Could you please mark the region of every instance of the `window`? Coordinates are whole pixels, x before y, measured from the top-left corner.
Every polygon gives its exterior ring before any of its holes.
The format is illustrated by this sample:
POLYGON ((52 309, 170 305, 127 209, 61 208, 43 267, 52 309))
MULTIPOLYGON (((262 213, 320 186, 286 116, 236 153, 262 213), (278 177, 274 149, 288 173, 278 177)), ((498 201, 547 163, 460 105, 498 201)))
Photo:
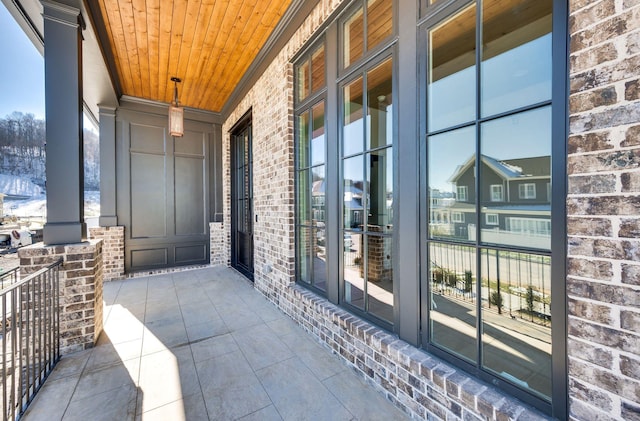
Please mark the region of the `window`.
POLYGON ((391 0, 354 0, 326 28, 326 39, 323 33, 297 56, 294 62, 295 164, 296 190, 296 281, 324 295, 333 302, 392 331, 396 318, 393 273, 394 256, 393 225, 395 200, 394 146, 396 111, 394 101, 394 75, 396 42, 393 38, 395 1, 391 0))
POLYGON ((516 196, 522 199, 536 199, 536 184, 523 180, 532 175, 550 179, 552 140, 552 1, 524 0, 513 3, 494 0, 450 1, 447 7, 431 7, 428 0, 423 27, 426 53, 424 68, 427 184, 423 192, 429 205, 434 194, 456 194, 456 200, 451 207, 451 221, 465 224, 446 230, 431 223, 427 230, 424 250, 428 296, 423 303, 427 313, 423 342, 430 351, 472 371, 541 408, 549 408, 552 400, 552 326, 550 314, 552 257, 550 235, 551 207, 549 203, 534 206, 522 201, 499 203, 516 196), (534 338, 521 334, 530 329, 537 331, 534 338), (508 222, 504 228, 499 225, 501 213, 508 222))
POLYGON ((389 57, 380 62, 367 66, 353 78, 344 84, 342 91, 342 111, 343 115, 342 136, 342 159, 343 187, 346 199, 343 205, 343 216, 344 238, 350 238, 354 246, 344 249, 344 299, 346 303, 390 325, 394 323, 393 260, 392 238, 393 228, 392 209, 394 200, 393 135, 394 130, 393 91, 393 59, 389 57))
POLYGON ((325 109, 323 90, 325 83, 324 44, 321 44, 302 57, 295 66, 296 84, 295 82, 296 114, 295 122, 296 172, 296 267, 297 280, 322 292, 326 292, 326 272, 325 215, 325 164, 326 160, 325 109))
POLYGON ((519 218, 521 217, 509 217, 507 220, 507 229, 512 232, 540 236, 549 236, 551 233, 551 221, 547 219, 519 218))
POLYGON ((503 186, 500 184, 494 184, 490 186, 490 192, 491 196, 490 200, 493 202, 499 202, 503 201, 503 186))
POLYGON ((345 20, 342 25, 343 53, 343 67, 346 68, 366 55, 367 52, 372 50, 379 45, 393 33, 393 2, 389 0, 366 0, 357 2, 357 6, 345 20))
POLYGON ((499 219, 498 214, 491 214, 487 213, 486 215, 485 213, 486 219, 486 224, 489 225, 498 225, 499 223, 499 219))
POLYGON ((341 184, 345 199, 342 205, 343 242, 342 271, 344 283, 341 293, 342 299, 347 307, 389 329, 393 329, 394 317, 393 241, 394 171, 394 135, 395 131, 394 82, 394 66, 393 47, 380 52, 383 42, 393 34, 393 2, 389 0, 360 0, 354 6, 338 24, 341 46, 341 68, 352 68, 347 78, 339 84, 340 110, 341 167, 342 180, 341 184))
POLYGON ((469 199, 468 198, 467 194, 468 190, 467 186, 457 186, 457 201, 461 202, 465 202, 469 199))
POLYGON ((533 183, 527 183, 519 185, 519 198, 522 199, 535 199, 536 197, 536 185, 533 183))

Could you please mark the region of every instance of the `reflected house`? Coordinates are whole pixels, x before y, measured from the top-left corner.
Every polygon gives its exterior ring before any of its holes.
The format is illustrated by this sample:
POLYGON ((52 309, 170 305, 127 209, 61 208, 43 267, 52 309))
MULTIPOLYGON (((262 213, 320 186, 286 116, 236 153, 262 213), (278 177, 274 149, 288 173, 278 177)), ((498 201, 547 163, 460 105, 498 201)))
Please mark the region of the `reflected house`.
POLYGON ((513 245, 529 244, 532 248, 549 248, 551 229, 550 213, 551 209, 551 193, 550 156, 502 160, 484 155, 481 156, 481 166, 482 182, 480 196, 478 199, 475 191, 475 163, 476 159, 475 155, 462 164, 448 180, 454 184, 456 198, 455 203, 449 207, 452 235, 464 239, 475 241, 477 222, 475 204, 479 198, 481 205, 481 217, 479 222, 483 241, 489 243, 497 243, 513 245))
POLYGON ((345 228, 357 230, 361 230, 363 221, 363 195, 362 182, 359 181, 345 180, 344 200, 345 218, 345 228))
POLYGON ((316 222, 325 222, 325 180, 314 180, 312 186, 312 205, 312 219, 316 222))
POLYGON ((430 189, 429 194, 429 201, 430 211, 429 224, 434 235, 443 235, 450 236, 454 235, 455 226, 451 221, 451 207, 456 203, 455 194, 452 192, 444 192, 438 189, 430 189))

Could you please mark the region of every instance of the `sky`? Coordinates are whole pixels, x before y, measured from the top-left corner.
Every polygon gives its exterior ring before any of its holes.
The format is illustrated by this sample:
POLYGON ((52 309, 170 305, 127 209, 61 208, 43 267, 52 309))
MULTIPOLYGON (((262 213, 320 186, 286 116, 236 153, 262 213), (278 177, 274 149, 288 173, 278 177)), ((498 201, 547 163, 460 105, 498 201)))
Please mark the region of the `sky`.
POLYGON ((0 2, 0 55, 4 63, 0 67, 0 119, 16 111, 33 114, 38 118, 45 118, 44 81, 44 62, 43 58, 9 13, 4 5, 0 2))

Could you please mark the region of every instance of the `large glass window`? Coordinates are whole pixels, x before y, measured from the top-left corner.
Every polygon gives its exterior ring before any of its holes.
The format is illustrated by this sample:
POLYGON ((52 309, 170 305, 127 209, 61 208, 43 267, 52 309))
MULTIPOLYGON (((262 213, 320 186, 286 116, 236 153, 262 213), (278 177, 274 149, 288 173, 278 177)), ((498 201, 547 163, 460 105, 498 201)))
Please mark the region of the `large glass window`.
POLYGON ((550 402, 552 394, 551 347, 551 196, 538 193, 551 190, 551 110, 552 0, 523 0, 516 2, 480 0, 474 2, 463 2, 446 17, 436 17, 427 23, 427 166, 429 215, 449 214, 450 218, 431 218, 427 234, 427 256, 429 299, 426 304, 429 316, 428 342, 431 348, 464 362, 512 388, 521 389, 542 402, 550 402), (444 197, 454 198, 448 201, 436 200, 444 197))
POLYGON ((297 280, 322 292, 326 292, 327 271, 326 264, 326 202, 325 193, 326 133, 325 102, 322 93, 325 86, 325 60, 324 45, 322 44, 303 57, 295 67, 296 81, 296 134, 295 138, 296 150, 296 266, 297 280))
POLYGON ((389 58, 361 72, 343 87, 342 166, 344 199, 343 204, 343 244, 344 298, 345 302, 390 324, 394 322, 393 261, 392 235, 393 229, 393 130, 393 91, 392 87, 393 61, 389 58))

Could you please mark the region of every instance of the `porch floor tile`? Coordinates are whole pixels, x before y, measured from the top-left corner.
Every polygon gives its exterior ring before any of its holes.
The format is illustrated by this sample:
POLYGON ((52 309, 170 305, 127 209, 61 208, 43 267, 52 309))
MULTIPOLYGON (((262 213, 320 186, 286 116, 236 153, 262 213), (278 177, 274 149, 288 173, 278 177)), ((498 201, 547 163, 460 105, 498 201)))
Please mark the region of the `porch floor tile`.
POLYGON ((105 283, 105 328, 96 346, 92 349, 63 357, 25 414, 23 420, 172 420, 369 420, 373 419, 404 420, 408 418, 381 395, 371 388, 327 349, 318 344, 305 332, 255 290, 250 282, 233 270, 225 267, 211 267, 105 283))

